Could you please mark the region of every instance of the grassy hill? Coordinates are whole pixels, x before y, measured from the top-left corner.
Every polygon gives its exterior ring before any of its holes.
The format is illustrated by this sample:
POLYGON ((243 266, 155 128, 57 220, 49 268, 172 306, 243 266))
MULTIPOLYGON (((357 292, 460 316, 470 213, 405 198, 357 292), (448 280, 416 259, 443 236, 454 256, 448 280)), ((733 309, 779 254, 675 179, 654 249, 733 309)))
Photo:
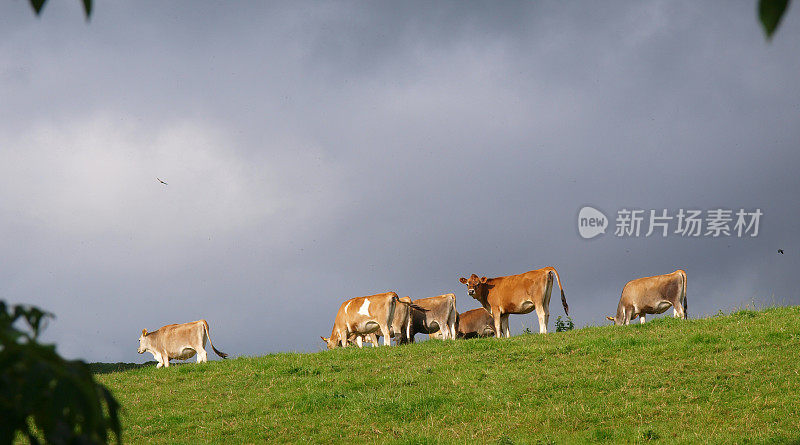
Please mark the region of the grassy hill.
POLYGON ((662 318, 643 325, 591 327, 563 333, 444 342, 432 341, 408 346, 338 350, 304 354, 280 354, 158 369, 153 366, 117 371, 99 370, 98 379, 111 388, 124 407, 124 442, 172 442, 195 443, 199 440, 230 443, 290 442, 334 443, 550 443, 608 441, 625 442, 687 442, 736 443, 793 442, 800 438, 800 306, 755 311, 743 310, 729 315, 686 321, 662 318))

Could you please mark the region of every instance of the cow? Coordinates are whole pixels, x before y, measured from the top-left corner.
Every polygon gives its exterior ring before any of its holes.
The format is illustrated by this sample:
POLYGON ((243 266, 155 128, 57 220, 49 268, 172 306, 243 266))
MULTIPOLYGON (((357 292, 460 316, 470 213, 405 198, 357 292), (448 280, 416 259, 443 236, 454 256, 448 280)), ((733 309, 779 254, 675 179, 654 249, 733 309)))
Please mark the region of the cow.
POLYGON ((456 296, 452 293, 442 295, 414 300, 413 302, 417 307, 425 309, 425 311, 412 307, 411 312, 411 328, 409 337, 409 341, 413 342, 416 333, 433 334, 437 332, 441 332, 441 338, 445 340, 450 339, 455 339, 456 333, 455 327, 457 314, 456 309, 456 296))
POLYGON ((493 327, 493 319, 491 314, 484 308, 476 308, 457 315, 456 330, 456 338, 462 338, 466 339, 478 337, 486 337, 495 335, 495 331, 493 327))
POLYGON ((342 303, 335 318, 332 332, 330 337, 319 337, 325 342, 328 349, 333 349, 339 346, 346 347, 349 341, 355 340, 357 346, 362 347, 366 335, 374 333, 382 335, 384 346, 390 346, 391 329, 397 304, 415 307, 415 305, 405 299, 401 300, 394 291, 367 296, 351 298, 342 303))
POLYGON ((139 341, 138 353, 142 354, 149 351, 158 363, 156 368, 169 367, 169 359, 186 360, 197 354, 197 363, 207 362, 207 353, 205 349, 206 340, 208 340, 214 352, 224 360, 228 355, 216 349, 211 341, 209 325, 205 319, 188 323, 165 325, 152 333, 143 328, 139 341))
POLYGON ((673 317, 686 319, 688 315, 688 304, 686 294, 687 279, 685 270, 679 269, 669 274, 641 278, 629 281, 623 288, 615 317, 605 317, 618 325, 627 325, 632 319, 639 317, 641 323, 645 323, 645 314, 660 314, 673 307, 673 317))
POLYGON ((554 277, 561 291, 561 298, 564 309, 568 315, 568 306, 558 273, 554 267, 546 267, 541 269, 531 271, 516 275, 504 276, 493 278, 482 277, 472 274, 469 279, 461 277, 459 281, 467 286, 468 294, 477 300, 492 315, 496 337, 510 337, 508 319, 510 314, 526 314, 536 309, 539 322, 539 333, 547 333, 550 298, 554 277))
MULTIPOLYGON (((396 305, 392 323, 390 327, 390 336, 394 339, 396 344, 407 343, 410 335, 411 323, 410 312, 411 310, 410 305, 412 301, 410 297, 406 296, 399 299, 400 303, 406 303, 396 305)), ((361 334, 362 342, 369 342, 374 346, 378 346, 378 342, 381 336, 378 330, 370 334, 361 334)), ((355 334, 351 334, 350 343, 356 344, 355 334)))

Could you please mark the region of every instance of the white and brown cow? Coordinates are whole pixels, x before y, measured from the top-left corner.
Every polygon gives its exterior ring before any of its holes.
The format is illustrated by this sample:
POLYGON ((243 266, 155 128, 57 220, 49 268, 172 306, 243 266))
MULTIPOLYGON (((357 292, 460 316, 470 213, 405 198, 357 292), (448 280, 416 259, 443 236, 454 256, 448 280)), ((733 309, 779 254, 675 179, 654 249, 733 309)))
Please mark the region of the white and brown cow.
POLYGON ((639 317, 641 323, 645 323, 645 314, 661 314, 673 306, 675 316, 686 320, 688 313, 688 306, 686 294, 686 271, 679 269, 669 274, 641 278, 630 281, 624 286, 615 317, 606 317, 617 325, 627 325, 632 319, 639 317))
POLYGON ((143 329, 139 341, 138 353, 142 353, 150 351, 158 363, 156 368, 169 367, 169 359, 186 360, 197 354, 197 363, 207 362, 207 353, 205 349, 206 340, 208 340, 214 352, 223 359, 228 356, 214 347, 210 337, 210 329, 206 320, 202 319, 194 322, 179 324, 172 324, 164 326, 152 332, 143 329))
MULTIPOLYGON (((410 313, 412 301, 409 296, 399 298, 399 302, 405 304, 396 304, 392 323, 390 327, 390 336, 394 339, 396 344, 407 343, 410 335, 411 323, 410 313)), ((379 329, 375 332, 361 336, 363 342, 369 342, 374 346, 378 346, 378 342, 381 336, 379 329)), ((354 344, 357 342, 355 334, 351 334, 350 343, 354 344)))
POLYGON ((414 334, 421 333, 432 335, 439 332, 442 339, 455 339, 456 335, 456 331, 455 327, 457 314, 456 309, 456 296, 452 293, 442 295, 414 300, 413 303, 418 307, 412 307, 411 312, 411 325, 409 341, 414 342, 414 334))
POLYGON ((535 310, 538 316, 540 333, 547 333, 547 326, 549 318, 549 304, 554 279, 558 284, 561 291, 561 298, 564 309, 568 315, 568 307, 558 273, 553 267, 547 267, 527 272, 522 274, 492 278, 482 277, 472 274, 469 279, 461 277, 460 282, 467 285, 468 294, 477 300, 486 310, 490 312, 493 318, 496 337, 510 336, 508 321, 509 314, 525 314, 535 310))
POLYGON ((359 347, 363 346, 364 336, 375 333, 382 336, 384 345, 389 346, 392 332, 391 328, 394 318, 394 314, 398 305, 415 306, 411 303, 400 299, 394 291, 369 296, 352 298, 342 303, 336 315, 330 338, 320 337, 326 344, 329 349, 347 346, 348 342, 354 340, 359 347))

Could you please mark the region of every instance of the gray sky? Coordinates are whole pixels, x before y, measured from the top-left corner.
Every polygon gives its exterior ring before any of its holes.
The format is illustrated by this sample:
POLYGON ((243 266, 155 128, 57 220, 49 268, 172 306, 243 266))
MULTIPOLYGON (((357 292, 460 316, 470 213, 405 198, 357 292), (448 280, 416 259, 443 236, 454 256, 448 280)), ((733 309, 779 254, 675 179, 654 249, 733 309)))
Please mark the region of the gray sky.
MULTIPOLYGON (((39 305, 58 315, 45 334, 64 355, 95 361, 145 361, 135 353, 140 329, 207 318, 216 347, 234 355, 319 350, 343 299, 392 290, 416 298, 455 291, 460 312, 477 307, 457 278, 473 273, 496 277, 554 265, 559 271, 576 325, 600 324, 615 310, 623 284, 633 278, 686 269, 690 316, 710 315, 752 303, 800 304, 798 209, 800 150, 799 12, 791 7, 773 41, 766 42, 756 20, 755 1, 712 3, 661 1, 605 3, 521 2, 298 2, 234 5, 223 2, 97 2, 90 23, 83 20, 80 1, 50 1, 38 19, 23 0, 0 3, 0 298, 39 305), (759 234, 756 238, 614 237, 614 218, 618 209, 762 209, 759 234), (608 233, 590 241, 577 236, 577 211, 588 203, 612 218, 608 233)), ((511 316, 512 331, 537 327, 536 314, 511 316)), ((551 322, 564 313, 556 297, 551 304, 551 322)))

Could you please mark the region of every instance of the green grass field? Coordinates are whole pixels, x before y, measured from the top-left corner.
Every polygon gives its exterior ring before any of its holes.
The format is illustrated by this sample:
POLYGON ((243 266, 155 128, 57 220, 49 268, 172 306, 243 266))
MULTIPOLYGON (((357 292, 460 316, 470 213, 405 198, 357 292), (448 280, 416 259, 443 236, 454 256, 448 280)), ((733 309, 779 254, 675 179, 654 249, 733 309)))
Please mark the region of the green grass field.
POLYGON ((323 443, 541 443, 628 442, 785 443, 800 440, 800 307, 783 307, 687 321, 661 318, 643 325, 590 327, 563 333, 522 335, 507 339, 481 339, 461 341, 430 341, 406 346, 339 350, 302 354, 281 354, 156 369, 154 365, 118 371, 98 365, 98 380, 110 387, 123 406, 123 440, 127 443, 157 442, 184 443, 210 442, 227 443, 300 442, 323 443))

